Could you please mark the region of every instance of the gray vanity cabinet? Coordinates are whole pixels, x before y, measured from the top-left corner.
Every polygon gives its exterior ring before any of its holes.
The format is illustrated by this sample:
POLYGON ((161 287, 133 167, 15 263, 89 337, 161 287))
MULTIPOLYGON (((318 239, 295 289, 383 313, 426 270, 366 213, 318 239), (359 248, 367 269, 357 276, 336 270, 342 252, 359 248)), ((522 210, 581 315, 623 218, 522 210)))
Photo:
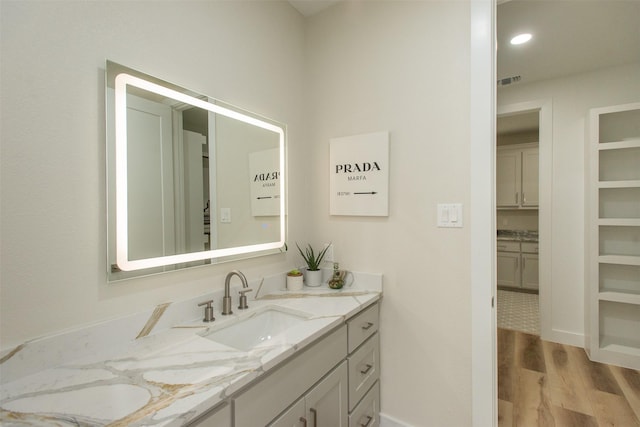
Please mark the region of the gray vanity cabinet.
POLYGON ((302 426, 317 427, 347 427, 348 423, 347 410, 347 380, 347 362, 343 362, 326 377, 311 389, 288 410, 271 423, 269 427, 298 427, 302 426))
MULTIPOLYGON (((263 379, 240 394, 234 399, 235 427, 250 427, 267 424, 275 421, 279 415, 291 405, 307 394, 311 388, 347 356, 347 329, 344 325, 290 360, 281 365, 263 379)), ((346 403, 344 409, 346 415, 346 403)))
POLYGON ((299 427, 304 425, 307 423, 306 418, 307 411, 306 407, 306 403, 304 399, 300 399, 290 408, 282 414, 275 420, 272 423, 268 424, 268 427, 299 427))
POLYGON ((318 340, 308 348, 272 369, 263 377, 231 397, 225 405, 205 415, 191 425, 202 427, 252 427, 264 425, 274 427, 374 427, 379 425, 380 396, 379 385, 379 304, 375 303, 354 316, 344 324, 318 340), (230 419, 233 414, 233 425, 230 419))
POLYGON ((214 409, 203 415, 197 420, 189 424, 190 427, 232 427, 232 422, 231 405, 227 403, 223 405, 214 409))
POLYGON ((349 372, 349 427, 374 427, 379 425, 380 398, 379 383, 380 370, 379 347, 379 304, 374 304, 351 319, 347 322, 349 339, 349 355, 347 359, 349 372))

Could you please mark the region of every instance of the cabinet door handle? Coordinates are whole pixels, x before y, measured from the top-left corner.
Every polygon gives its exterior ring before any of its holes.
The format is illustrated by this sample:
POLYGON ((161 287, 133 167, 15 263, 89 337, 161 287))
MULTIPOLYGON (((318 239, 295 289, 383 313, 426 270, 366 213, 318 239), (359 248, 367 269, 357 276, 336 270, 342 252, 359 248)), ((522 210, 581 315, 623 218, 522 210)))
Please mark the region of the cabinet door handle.
POLYGON ((523 257, 522 260, 522 268, 524 271, 526 264, 526 258, 523 257))
POLYGON ((515 203, 518 204, 519 197, 519 193, 517 192, 516 191, 515 198, 515 203))
POLYGON ((519 258, 515 258, 515 266, 517 270, 519 267, 519 258))
POLYGON ((365 423, 360 423, 360 426, 363 427, 368 427, 371 422, 373 419, 373 417, 371 416, 367 416, 367 419, 365 423))
POLYGON ((299 421, 303 423, 303 427, 307 427, 307 422, 306 418, 302 417, 301 418, 300 416, 299 421))
POLYGON ((500 249, 505 249, 508 247, 505 245, 498 245, 497 248, 500 249))
POLYGON ((522 194, 522 200, 523 204, 526 203, 526 199, 524 191, 522 194))
POLYGON ((365 375, 366 374, 372 369, 373 365, 371 364, 366 364, 365 367, 366 365, 365 369, 361 370, 361 374, 365 375))
POLYGON ((310 408, 310 411, 313 416, 313 427, 317 427, 318 425, 317 416, 317 412, 314 408, 310 408))
POLYGON ((371 322, 367 322, 366 324, 362 326, 362 327, 363 330, 367 330, 371 328, 373 325, 374 327, 374 323, 371 322))

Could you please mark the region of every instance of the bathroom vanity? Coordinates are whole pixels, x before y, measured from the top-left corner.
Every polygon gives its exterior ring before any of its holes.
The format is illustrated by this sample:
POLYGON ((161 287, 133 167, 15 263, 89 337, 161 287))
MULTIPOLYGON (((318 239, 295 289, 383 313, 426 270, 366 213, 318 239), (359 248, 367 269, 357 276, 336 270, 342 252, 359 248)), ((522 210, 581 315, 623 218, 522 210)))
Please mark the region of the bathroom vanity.
POLYGON ((379 401, 379 371, 378 304, 374 303, 316 342, 307 349, 297 354, 269 372, 264 378, 249 385, 215 409, 193 422, 191 426, 251 426, 255 425, 284 426, 326 426, 337 427, 378 425, 379 401), (231 424, 232 414, 236 424, 231 424))
POLYGON ((27 343, 2 357, 3 381, 0 398, 0 419, 4 425, 32 424, 45 425, 97 425, 174 426, 183 425, 224 427, 269 425, 280 426, 373 426, 378 424, 379 404, 379 302, 381 290, 354 287, 342 290, 308 289, 294 293, 280 290, 249 301, 249 308, 223 317, 216 305, 215 322, 179 319, 187 313, 203 313, 197 304, 206 298, 221 299, 219 293, 173 304, 163 310, 101 324, 87 329, 27 343), (115 336, 128 329, 134 340, 115 336))

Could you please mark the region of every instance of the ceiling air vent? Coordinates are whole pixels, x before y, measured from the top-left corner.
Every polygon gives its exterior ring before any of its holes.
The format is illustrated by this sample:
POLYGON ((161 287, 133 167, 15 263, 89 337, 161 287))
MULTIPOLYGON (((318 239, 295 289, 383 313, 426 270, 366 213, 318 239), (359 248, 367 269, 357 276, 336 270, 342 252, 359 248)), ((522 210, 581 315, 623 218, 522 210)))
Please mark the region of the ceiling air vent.
POLYGON ((521 80, 521 76, 517 75, 519 76, 514 76, 501 79, 497 80, 497 85, 500 86, 504 86, 509 85, 513 83, 519 82, 521 80))

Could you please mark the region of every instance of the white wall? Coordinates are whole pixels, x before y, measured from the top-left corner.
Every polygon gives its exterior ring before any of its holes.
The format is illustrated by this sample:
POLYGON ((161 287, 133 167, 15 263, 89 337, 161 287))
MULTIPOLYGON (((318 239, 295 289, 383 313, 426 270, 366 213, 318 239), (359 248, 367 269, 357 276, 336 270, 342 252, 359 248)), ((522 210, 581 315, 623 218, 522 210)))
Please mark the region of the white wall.
POLYGON ((471 426, 471 325, 469 229, 436 229, 436 202, 459 202, 464 204, 465 218, 468 222, 470 177, 469 92, 469 3, 426 1, 421 2, 351 2, 334 7, 310 19, 307 30, 308 72, 308 116, 309 130, 308 177, 312 190, 308 199, 313 208, 313 237, 316 242, 334 242, 336 257, 344 268, 384 273, 384 297, 381 314, 382 412, 415 426, 471 426), (385 130, 390 131, 390 216, 381 218, 329 216, 329 138, 385 130))
POLYGON ((585 282, 584 269, 584 213, 585 149, 588 145, 585 140, 586 119, 590 108, 627 103, 640 99, 640 63, 592 72, 559 79, 505 87, 498 90, 498 106, 543 99, 552 99, 553 117, 553 170, 540 173, 551 173, 553 178, 552 199, 552 233, 551 312, 552 338, 563 342, 574 343, 576 339, 583 340, 584 332, 584 308, 583 299, 585 282))
MULTIPOLYGON (((288 125, 291 151, 295 157, 302 139, 303 18, 287 2, 97 2, 1 1, 1 170, 2 176, 0 349, 5 350, 37 336, 135 312, 169 301, 193 297, 223 286, 224 275, 233 268, 241 268, 251 280, 290 267, 294 255, 277 255, 223 265, 205 267, 112 284, 106 283, 105 127, 104 70, 106 58, 269 117, 288 125)), ((302 186, 293 180, 289 188, 291 197, 289 230, 295 239, 303 230, 305 214, 302 186)))
POLYGON ((401 2, 349 2, 330 9, 306 22, 283 2, 1 2, 2 176, 1 345, 3 350, 37 336, 133 312, 168 301, 191 297, 222 286, 222 278, 232 268, 241 268, 252 280, 300 262, 296 253, 187 270, 110 285, 106 283, 105 189, 103 66, 106 58, 287 123, 289 134, 289 242, 336 243, 335 253, 344 268, 385 273, 382 312, 382 411, 411 425, 461 426, 471 424, 471 294, 469 229, 436 228, 436 202, 463 202, 466 225, 470 208, 469 59, 469 3, 441 1, 401 2), (330 217, 328 213, 328 138, 381 130, 391 131, 390 216, 383 218, 330 217))

